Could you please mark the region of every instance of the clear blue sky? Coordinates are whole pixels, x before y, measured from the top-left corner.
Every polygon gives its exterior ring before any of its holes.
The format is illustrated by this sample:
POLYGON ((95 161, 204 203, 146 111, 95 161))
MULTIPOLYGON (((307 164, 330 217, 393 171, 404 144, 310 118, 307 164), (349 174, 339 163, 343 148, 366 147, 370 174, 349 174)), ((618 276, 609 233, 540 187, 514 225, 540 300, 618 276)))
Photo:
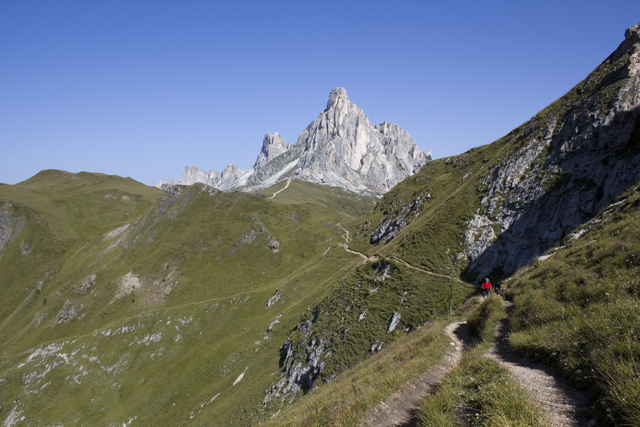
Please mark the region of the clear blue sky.
POLYGON ((162 1, 156 0, 22 1, 0 0, 0 183, 16 184, 44 169, 99 172, 131 177, 151 186, 160 179, 178 178, 187 164, 219 172, 230 162, 246 170, 256 160, 265 132, 277 132, 294 144, 300 132, 324 110, 330 89, 344 86, 351 100, 364 110, 373 124, 388 120, 405 128, 423 150, 431 149, 435 158, 446 157, 495 140, 520 125, 583 79, 619 45, 627 28, 640 22, 640 1, 539 0, 471 1, 162 1))

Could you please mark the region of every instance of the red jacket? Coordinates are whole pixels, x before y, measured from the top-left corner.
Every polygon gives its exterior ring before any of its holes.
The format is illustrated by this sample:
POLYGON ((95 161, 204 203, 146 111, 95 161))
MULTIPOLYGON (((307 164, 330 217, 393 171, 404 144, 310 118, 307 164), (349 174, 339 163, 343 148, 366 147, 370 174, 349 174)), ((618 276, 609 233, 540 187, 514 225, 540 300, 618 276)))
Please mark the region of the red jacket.
POLYGON ((492 287, 490 282, 488 281, 482 283, 482 288, 485 289, 490 290, 491 288, 492 287))

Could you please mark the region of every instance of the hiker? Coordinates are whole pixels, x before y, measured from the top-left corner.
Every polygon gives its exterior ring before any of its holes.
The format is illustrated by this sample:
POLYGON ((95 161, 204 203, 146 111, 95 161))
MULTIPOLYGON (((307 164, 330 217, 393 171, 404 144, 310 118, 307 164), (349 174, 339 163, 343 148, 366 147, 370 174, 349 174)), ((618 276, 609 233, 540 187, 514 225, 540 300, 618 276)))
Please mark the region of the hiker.
POLYGON ((482 287, 483 295, 484 298, 488 297, 489 294, 492 288, 492 286, 488 278, 485 278, 481 286, 482 287))
POLYGON ((501 298, 503 298, 503 283, 498 281, 494 287, 494 292, 501 298))

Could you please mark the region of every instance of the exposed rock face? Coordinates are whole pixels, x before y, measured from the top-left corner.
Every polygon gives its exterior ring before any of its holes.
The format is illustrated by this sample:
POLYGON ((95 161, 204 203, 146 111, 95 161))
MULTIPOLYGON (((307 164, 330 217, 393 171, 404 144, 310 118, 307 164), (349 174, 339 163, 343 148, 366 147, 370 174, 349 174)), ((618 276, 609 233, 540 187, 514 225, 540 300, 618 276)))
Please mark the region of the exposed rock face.
MULTIPOLYGON (((363 111, 350 101, 344 88, 335 88, 330 93, 326 108, 300 135, 295 145, 287 144, 278 133, 265 135, 262 149, 254 165, 247 171, 243 171, 232 165, 228 166, 218 178, 213 170, 208 174, 195 167, 187 168, 177 183, 185 185, 201 182, 222 190, 257 191, 275 184, 283 179, 294 178, 316 183, 340 187, 353 191, 383 194, 402 180, 418 171, 431 157, 430 151, 422 152, 414 142, 409 134, 397 125, 386 122, 373 126, 363 111)), ((172 180, 160 181, 156 186, 163 187, 177 184, 172 180)))
POLYGON ((82 282, 80 286, 74 288, 73 292, 76 293, 83 294, 83 295, 87 293, 90 288, 95 284, 97 277, 98 276, 94 273, 89 276, 82 282))
MULTIPOLYGON (((0 209, 0 259, 8 242, 12 241, 15 236, 21 231, 25 224, 25 217, 15 217, 14 208, 11 203, 5 203, 0 209)), ((31 247, 25 246, 23 241, 21 248, 23 251, 23 255, 27 255, 31 251, 31 247), (29 248, 28 249, 25 254, 25 248, 29 248)))
POLYGON ((577 227, 595 216, 640 179, 640 24, 626 30, 626 41, 590 75, 563 98, 527 123, 521 133, 522 148, 496 167, 484 180, 486 194, 476 217, 467 224, 466 242, 469 248, 465 254, 471 262, 470 268, 482 278, 497 268, 508 274, 529 263, 536 257, 557 244, 577 227), (553 109, 563 100, 572 101, 567 109, 553 109), (500 236, 495 236, 493 227, 500 229, 500 236))
POLYGON ((292 144, 288 143, 275 131, 275 134, 267 133, 263 140, 263 146, 253 167, 254 170, 258 170, 265 164, 287 151, 292 147, 292 144))
POLYGON ((63 307, 57 315, 56 318, 56 323, 66 323, 77 316, 80 310, 74 305, 73 305, 71 301, 67 299, 64 304, 63 307))
POLYGON ((309 342, 303 347, 293 342, 289 337, 280 350, 281 379, 269 389, 263 402, 264 407, 279 399, 283 405, 287 399, 292 403, 299 391, 307 392, 313 387, 314 383, 320 376, 325 366, 323 359, 329 354, 330 343, 326 342, 320 337, 312 335, 312 325, 317 319, 319 314, 316 307, 312 318, 306 320, 295 328, 301 332, 305 342, 309 342))
POLYGON ((164 181, 159 181, 155 186, 166 191, 171 188, 177 185, 192 185, 196 183, 202 183, 221 190, 226 190, 232 187, 247 171, 242 170, 232 164, 228 164, 220 174, 213 170, 208 173, 195 166, 186 167, 178 181, 175 181, 170 178, 164 181))
POLYGON ((9 208, 5 206, 3 209, 0 209, 0 257, 4 249, 12 234, 14 224, 14 220, 12 216, 9 208))
POLYGON ((430 154, 423 153, 415 144, 410 135, 397 125, 384 122, 375 126, 371 125, 363 111, 350 101, 344 88, 336 88, 331 91, 325 111, 300 135, 296 144, 305 146, 294 176, 308 181, 359 190, 372 190, 379 193, 384 193, 408 176, 416 172, 430 159, 430 154))
POLYGON ((422 205, 426 200, 430 199, 430 194, 427 193, 414 200, 413 203, 404 205, 397 213, 383 217, 379 225, 373 232, 371 236, 370 241, 372 244, 387 243, 394 239, 403 228, 407 226, 409 217, 413 215, 412 219, 417 216, 422 205))
POLYGON ((388 328, 387 333, 389 333, 393 332, 399 323, 401 318, 401 317, 400 313, 396 312, 395 311, 390 321, 389 327, 388 328))

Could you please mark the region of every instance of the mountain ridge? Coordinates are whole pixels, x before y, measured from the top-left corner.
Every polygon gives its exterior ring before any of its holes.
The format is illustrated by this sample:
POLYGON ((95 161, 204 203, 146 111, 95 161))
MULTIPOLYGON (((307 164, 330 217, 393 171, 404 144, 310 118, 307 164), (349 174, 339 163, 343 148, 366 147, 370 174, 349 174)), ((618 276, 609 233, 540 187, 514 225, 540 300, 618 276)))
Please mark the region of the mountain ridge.
POLYGON ((340 187, 351 191, 382 194, 406 177, 414 173, 432 157, 429 149, 425 154, 415 144, 408 133, 397 125, 385 122, 372 126, 363 111, 350 101, 344 88, 335 88, 330 92, 326 108, 299 136, 295 144, 286 143, 278 133, 265 135, 262 149, 254 165, 247 172, 232 165, 227 166, 221 175, 226 177, 221 179, 215 171, 207 173, 193 166, 187 167, 178 181, 169 180, 157 182, 156 187, 161 188, 177 184, 190 185, 196 182, 201 182, 222 190, 238 190, 255 192, 272 185, 285 178, 299 179, 319 184, 340 187))

